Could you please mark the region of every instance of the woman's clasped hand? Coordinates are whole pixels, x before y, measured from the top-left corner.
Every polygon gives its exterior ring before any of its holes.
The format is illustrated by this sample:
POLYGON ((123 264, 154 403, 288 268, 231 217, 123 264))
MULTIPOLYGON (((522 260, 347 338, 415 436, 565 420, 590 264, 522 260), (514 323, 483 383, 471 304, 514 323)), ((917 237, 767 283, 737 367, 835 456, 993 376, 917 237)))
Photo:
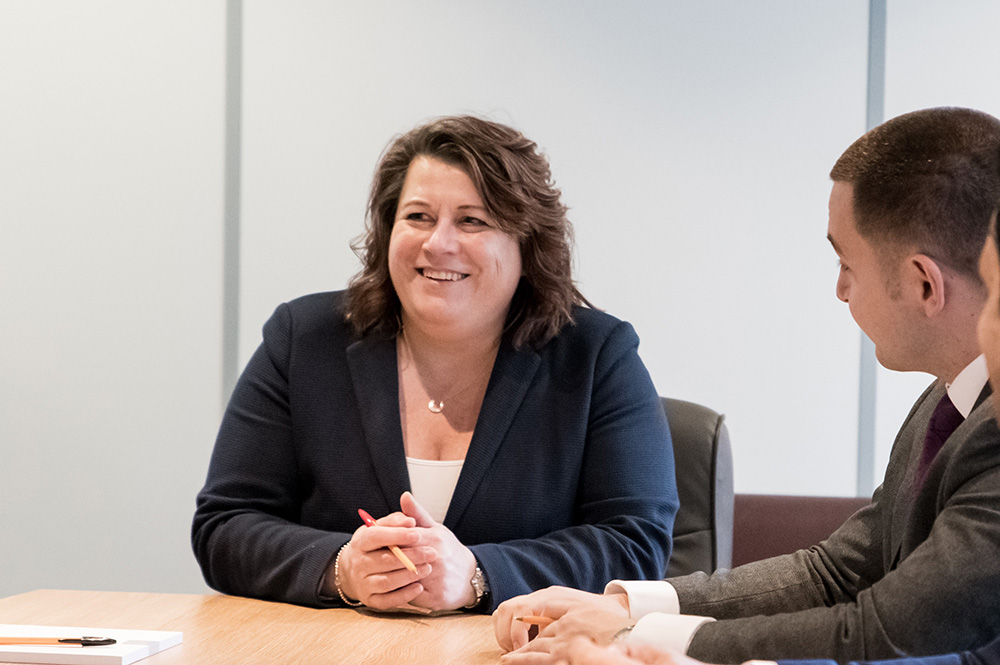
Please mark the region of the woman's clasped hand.
POLYGON ((379 518, 374 527, 359 527, 341 553, 338 571, 328 571, 327 594, 336 595, 338 590, 329 586, 330 582, 339 583, 342 595, 376 609, 422 609, 428 611, 442 611, 459 609, 473 604, 477 598, 469 581, 475 573, 476 561, 474 556, 447 527, 435 521, 407 491, 400 498, 401 511, 379 518), (417 569, 414 574, 389 548, 396 545, 417 569))

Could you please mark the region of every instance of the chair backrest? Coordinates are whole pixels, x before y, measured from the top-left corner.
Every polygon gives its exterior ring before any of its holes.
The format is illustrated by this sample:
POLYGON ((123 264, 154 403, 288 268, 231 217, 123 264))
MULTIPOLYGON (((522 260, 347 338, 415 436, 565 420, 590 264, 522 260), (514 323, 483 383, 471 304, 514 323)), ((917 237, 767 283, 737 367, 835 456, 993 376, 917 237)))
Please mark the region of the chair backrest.
POLYGON ((724 416, 704 406, 672 398, 661 398, 667 415, 674 451, 676 478, 680 507, 674 525, 672 553, 666 573, 667 578, 701 571, 709 573, 718 568, 728 568, 731 564, 733 537, 733 513, 734 497, 731 448, 728 431, 724 423, 724 416))
POLYGON ((734 566, 797 551, 817 544, 824 540, 855 512, 870 503, 870 497, 832 497, 738 494, 735 498, 732 562, 734 566))

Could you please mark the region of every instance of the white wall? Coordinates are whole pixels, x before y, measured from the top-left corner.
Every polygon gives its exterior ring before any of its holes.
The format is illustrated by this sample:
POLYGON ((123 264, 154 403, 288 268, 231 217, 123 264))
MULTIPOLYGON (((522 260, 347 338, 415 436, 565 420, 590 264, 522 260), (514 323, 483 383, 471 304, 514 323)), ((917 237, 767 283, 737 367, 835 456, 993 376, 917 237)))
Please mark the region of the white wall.
MULTIPOLYGON (((358 267, 348 242, 361 231, 368 181, 387 140, 430 116, 474 111, 517 126, 544 147, 576 226, 578 279, 588 298, 634 324, 643 340, 641 350, 661 393, 704 403, 729 415, 739 491, 820 494, 854 493, 859 332, 833 293, 837 262, 825 239, 829 168, 843 149, 864 131, 868 2, 860 0, 741 2, 508 0, 354 3, 246 0, 244 54, 240 359, 245 361, 259 340, 259 327, 279 302, 313 291, 342 288, 358 267)), ((220 415, 225 7, 224 0, 0 1, 0 453, 0 596, 40 587, 204 591, 188 543, 188 527, 220 415)), ((886 115, 939 104, 968 104, 999 113, 995 2, 949 3, 889 2, 886 115)), ((879 475, 894 431, 926 378, 881 373, 879 377, 879 475)))
POLYGON ((221 250, 224 4, 190 0, 61 2, 43 0, 0 4, 0 596, 41 587, 167 591, 204 588, 187 542, 195 495, 203 480, 219 412, 221 345, 221 250))

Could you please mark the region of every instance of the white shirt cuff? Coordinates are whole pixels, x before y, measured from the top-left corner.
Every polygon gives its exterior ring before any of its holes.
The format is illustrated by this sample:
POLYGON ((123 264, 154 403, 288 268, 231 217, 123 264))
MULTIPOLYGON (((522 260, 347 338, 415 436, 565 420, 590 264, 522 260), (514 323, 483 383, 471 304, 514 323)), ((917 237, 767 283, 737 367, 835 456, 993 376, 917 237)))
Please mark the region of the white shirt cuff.
POLYGON ((627 637, 626 641, 649 644, 659 648, 671 650, 681 653, 686 653, 695 633, 705 623, 714 621, 714 618, 689 615, 675 615, 659 613, 653 613, 644 617, 637 622, 627 637))
POLYGON ((651 613, 656 612, 678 615, 680 611, 679 606, 679 601, 675 588, 668 582, 661 580, 631 581, 613 580, 606 585, 604 594, 626 594, 628 598, 629 613, 632 619, 639 619, 651 613))

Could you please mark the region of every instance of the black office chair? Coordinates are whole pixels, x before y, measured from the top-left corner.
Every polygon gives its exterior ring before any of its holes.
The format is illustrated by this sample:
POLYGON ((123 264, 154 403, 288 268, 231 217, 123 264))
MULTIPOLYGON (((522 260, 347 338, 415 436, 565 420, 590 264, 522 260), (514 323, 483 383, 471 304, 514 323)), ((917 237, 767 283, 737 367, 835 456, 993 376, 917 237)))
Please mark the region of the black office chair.
POLYGON ((666 573, 667 578, 700 571, 710 573, 719 568, 730 568, 732 560, 734 495, 731 445, 723 415, 698 404, 670 398, 661 398, 666 412, 673 442, 677 486, 680 502, 673 533, 673 549, 666 573))

